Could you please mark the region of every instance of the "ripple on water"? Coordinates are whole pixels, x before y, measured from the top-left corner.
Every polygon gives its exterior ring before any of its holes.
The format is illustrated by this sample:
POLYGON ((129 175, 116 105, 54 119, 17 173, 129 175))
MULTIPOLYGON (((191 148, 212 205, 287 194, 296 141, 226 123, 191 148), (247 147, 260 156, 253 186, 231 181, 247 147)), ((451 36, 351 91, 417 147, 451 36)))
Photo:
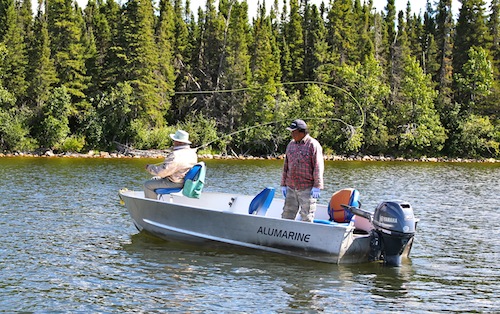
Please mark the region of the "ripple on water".
MULTIPOLYGON (((354 187, 360 190, 364 209, 373 210, 380 201, 395 198, 410 201, 420 222, 411 257, 401 268, 388 268, 378 264, 334 265, 305 261, 278 255, 224 246, 202 246, 162 241, 136 231, 123 206, 118 203, 117 191, 121 188, 138 189, 148 176, 143 170, 144 164, 155 160, 100 160, 0 158, 0 183, 3 193, 0 203, 0 218, 2 222, 2 239, 0 246, 0 284, 2 288, 0 312, 24 311, 41 313, 64 312, 231 312, 245 313, 318 312, 331 313, 355 311, 371 313, 389 311, 398 312, 500 312, 498 283, 500 279, 498 260, 500 249, 500 190, 500 166, 448 164, 327 162, 321 202, 326 202, 333 192, 344 187, 354 187)), ((224 192, 241 190, 245 193, 254 194, 266 186, 279 187, 282 161, 208 161, 207 190, 224 192)))

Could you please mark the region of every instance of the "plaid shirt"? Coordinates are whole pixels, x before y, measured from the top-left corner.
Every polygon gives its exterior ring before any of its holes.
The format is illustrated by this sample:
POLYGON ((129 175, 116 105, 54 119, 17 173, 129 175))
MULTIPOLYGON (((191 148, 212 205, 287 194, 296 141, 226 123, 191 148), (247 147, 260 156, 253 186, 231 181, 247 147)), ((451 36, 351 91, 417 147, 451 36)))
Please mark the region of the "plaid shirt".
POLYGON ((303 190, 315 187, 322 189, 323 185, 324 160, 323 157, 322 148, 318 141, 307 134, 301 141, 297 142, 293 140, 289 143, 286 149, 286 156, 284 164, 281 182, 281 186, 286 186, 298 190, 303 190))

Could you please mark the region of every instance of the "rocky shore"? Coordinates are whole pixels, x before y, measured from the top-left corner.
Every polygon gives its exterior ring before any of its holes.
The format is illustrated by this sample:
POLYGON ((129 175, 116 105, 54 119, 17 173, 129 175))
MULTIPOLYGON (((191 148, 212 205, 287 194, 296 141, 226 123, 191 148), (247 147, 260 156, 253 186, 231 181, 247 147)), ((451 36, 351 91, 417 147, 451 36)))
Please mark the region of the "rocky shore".
MULTIPOLYGON (((24 153, 20 152, 10 153, 0 153, 0 157, 29 157, 52 158, 58 157, 65 158, 164 158, 168 152, 159 150, 131 150, 110 152, 96 151, 90 151, 86 153, 72 153, 68 152, 62 153, 55 153, 48 149, 47 151, 34 153, 24 153)), ((327 155, 324 160, 343 161, 395 161, 418 162, 445 162, 468 163, 500 163, 500 159, 465 159, 461 158, 435 157, 406 158, 386 156, 356 155, 349 156, 327 155)), ((200 160, 221 159, 244 160, 272 160, 283 159, 285 155, 271 156, 262 156, 260 157, 250 156, 218 155, 206 154, 199 154, 200 160)))

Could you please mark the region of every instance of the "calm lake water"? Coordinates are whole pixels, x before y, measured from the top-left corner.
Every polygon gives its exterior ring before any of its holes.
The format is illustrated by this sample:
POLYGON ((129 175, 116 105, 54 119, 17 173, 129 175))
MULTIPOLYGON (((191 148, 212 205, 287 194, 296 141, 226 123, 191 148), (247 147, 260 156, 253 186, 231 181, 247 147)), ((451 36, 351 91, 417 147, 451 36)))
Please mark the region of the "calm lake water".
MULTIPOLYGON (((325 173, 326 187, 319 201, 327 203, 331 194, 340 188, 353 187, 360 191, 363 208, 373 210, 380 201, 396 198, 409 201, 420 221, 411 259, 400 268, 384 267, 378 264, 334 265, 305 261, 275 254, 224 246, 203 247, 162 241, 137 231, 117 195, 119 188, 139 189, 148 177, 143 165, 160 160, 132 159, 0 158, 0 223, 2 230, 0 245, 0 312, 67 313, 108 313, 145 312, 165 313, 334 313, 345 312, 368 313, 393 312, 428 313, 443 312, 460 313, 467 312, 500 313, 500 164, 437 164, 390 162, 327 162, 325 173)), ((266 186, 279 186, 282 161, 207 161, 207 191, 240 191, 253 195, 266 186)))

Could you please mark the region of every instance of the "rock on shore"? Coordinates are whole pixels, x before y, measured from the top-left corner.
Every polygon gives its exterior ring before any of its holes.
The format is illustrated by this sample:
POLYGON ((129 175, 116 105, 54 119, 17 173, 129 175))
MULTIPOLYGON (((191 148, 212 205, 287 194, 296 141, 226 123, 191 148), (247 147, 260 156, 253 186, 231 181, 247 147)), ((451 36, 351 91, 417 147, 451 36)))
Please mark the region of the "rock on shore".
MULTIPOLYGON (((168 152, 160 150, 133 150, 109 152, 97 151, 92 150, 86 153, 73 153, 69 152, 61 153, 55 153, 51 150, 38 153, 25 153, 21 152, 9 153, 0 153, 0 157, 31 157, 54 158, 60 157, 65 158, 164 158, 168 152)), ((327 155, 324 160, 341 161, 394 161, 427 162, 435 163, 438 162, 476 163, 498 163, 500 160, 492 158, 486 159, 469 159, 441 157, 424 157, 407 159, 407 158, 384 156, 354 155, 347 156, 331 155, 327 155)), ((203 160, 218 159, 249 160, 272 160, 283 159, 285 155, 269 156, 259 156, 261 157, 239 155, 239 156, 215 154, 198 154, 199 158, 203 160)))

